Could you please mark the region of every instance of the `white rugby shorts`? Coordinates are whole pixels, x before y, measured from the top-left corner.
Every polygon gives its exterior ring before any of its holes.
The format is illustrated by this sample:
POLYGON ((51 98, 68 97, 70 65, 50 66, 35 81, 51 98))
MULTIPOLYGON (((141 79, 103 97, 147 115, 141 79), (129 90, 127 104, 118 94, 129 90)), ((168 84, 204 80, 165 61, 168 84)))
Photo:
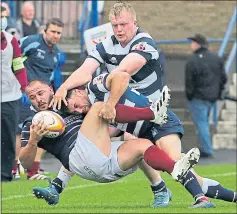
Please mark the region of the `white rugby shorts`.
POLYGON ((125 142, 123 141, 116 141, 111 143, 111 151, 109 157, 105 156, 91 141, 89 141, 79 130, 77 140, 74 147, 70 153, 69 158, 69 165, 70 171, 76 174, 85 179, 94 181, 102 183, 106 183, 115 181, 136 171, 137 165, 125 171, 121 170, 118 163, 117 156, 119 146, 125 142))

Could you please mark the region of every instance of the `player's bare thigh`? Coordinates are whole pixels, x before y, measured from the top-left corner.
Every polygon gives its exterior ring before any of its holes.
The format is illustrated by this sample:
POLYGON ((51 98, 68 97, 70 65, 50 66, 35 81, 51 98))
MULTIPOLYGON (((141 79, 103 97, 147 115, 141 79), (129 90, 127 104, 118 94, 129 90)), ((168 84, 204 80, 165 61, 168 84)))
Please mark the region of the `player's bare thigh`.
POLYGON ((144 139, 139 138, 137 139, 126 141, 118 148, 118 162, 121 169, 124 170, 124 171, 129 169, 135 165, 140 161, 143 159, 144 151, 145 153, 146 149, 153 145, 150 140, 144 139))
POLYGON ((110 140, 108 124, 105 120, 98 116, 100 111, 103 107, 104 103, 100 102, 96 102, 98 103, 93 104, 83 121, 80 131, 85 137, 99 149, 102 153, 108 157, 110 155, 111 149, 111 140, 110 140))

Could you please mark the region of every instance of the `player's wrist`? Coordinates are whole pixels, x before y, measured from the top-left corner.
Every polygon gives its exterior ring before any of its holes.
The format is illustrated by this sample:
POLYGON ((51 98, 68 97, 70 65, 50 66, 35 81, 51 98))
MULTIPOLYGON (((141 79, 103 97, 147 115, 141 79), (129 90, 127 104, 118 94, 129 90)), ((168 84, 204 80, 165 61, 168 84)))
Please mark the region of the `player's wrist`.
POLYGON ((58 88, 66 90, 67 92, 69 87, 66 85, 66 84, 63 84, 58 88))
POLYGON ((110 99, 105 103, 108 105, 113 108, 115 108, 115 107, 117 103, 117 98, 116 100, 112 99, 110 99))
POLYGON ((32 138, 34 139, 30 138, 28 144, 33 147, 35 147, 36 146, 37 147, 38 142, 41 140, 37 139, 32 138))

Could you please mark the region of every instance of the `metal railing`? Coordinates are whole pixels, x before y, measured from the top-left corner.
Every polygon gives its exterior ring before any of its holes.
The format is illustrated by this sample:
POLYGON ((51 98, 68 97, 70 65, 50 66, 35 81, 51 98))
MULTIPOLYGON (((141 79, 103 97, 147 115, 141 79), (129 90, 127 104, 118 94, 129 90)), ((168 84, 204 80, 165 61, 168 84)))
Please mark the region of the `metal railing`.
MULTIPOLYGON (((156 40, 154 41, 158 44, 186 44, 191 43, 191 41, 187 39, 183 39, 185 40, 156 40)), ((211 43, 209 44, 214 43, 212 44, 217 43, 222 43, 223 41, 223 39, 207 39, 208 43, 211 43)), ((236 39, 234 38, 230 38, 227 42, 227 43, 231 43, 236 41, 236 39)))
MULTIPOLYGON (((233 14, 230 21, 226 32, 222 43, 218 53, 218 54, 222 58, 228 43, 230 39, 231 34, 235 26, 236 20, 236 6, 233 13, 233 14)), ((233 62, 234 58, 236 54, 236 38, 234 39, 235 43, 233 45, 232 49, 230 53, 226 63, 225 68, 226 73, 228 73, 230 69, 233 62)), ((219 116, 218 111, 218 106, 216 102, 213 107, 213 123, 216 127, 218 119, 219 116)))
MULTIPOLYGON (((219 48, 218 55, 221 57, 223 57, 226 48, 229 42, 230 43, 234 43, 231 51, 228 57, 225 66, 225 70, 227 74, 231 68, 231 66, 236 55, 236 38, 230 38, 230 37, 235 26, 236 20, 236 8, 235 8, 224 37, 223 39, 208 39, 208 42, 211 43, 221 43, 220 50, 219 48)), ((158 44, 187 44, 191 42, 191 41, 186 39, 184 40, 156 40, 154 41, 158 44)), ((219 116, 218 111, 218 107, 216 102, 213 107, 213 116, 212 121, 215 126, 217 125, 218 118, 219 116)))
POLYGON ((80 47, 81 53, 83 52, 84 48, 85 41, 84 40, 84 31, 89 28, 89 26, 91 19, 90 21, 91 15, 91 10, 89 13, 88 8, 88 1, 85 1, 83 5, 83 9, 81 17, 79 23, 78 31, 80 32, 80 47))
POLYGON ((92 27, 94 27, 98 26, 98 19, 97 4, 97 0, 93 1, 92 2, 92 7, 90 11, 89 12, 88 5, 88 0, 87 0, 84 2, 83 9, 79 24, 80 40, 80 44, 81 54, 84 50, 84 43, 85 45, 84 36, 84 31, 92 27))

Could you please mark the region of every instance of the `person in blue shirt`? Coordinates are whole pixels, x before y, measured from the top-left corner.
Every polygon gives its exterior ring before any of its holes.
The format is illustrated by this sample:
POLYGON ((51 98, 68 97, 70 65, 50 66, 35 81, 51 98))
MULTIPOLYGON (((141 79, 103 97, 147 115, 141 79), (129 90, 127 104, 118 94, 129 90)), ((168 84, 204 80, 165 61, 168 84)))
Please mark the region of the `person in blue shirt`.
MULTIPOLYGON (((57 47, 57 44, 60 40, 62 33, 64 25, 60 19, 56 18, 52 18, 47 22, 45 30, 42 34, 38 34, 32 35, 25 37, 20 40, 20 45, 23 57, 25 67, 27 71, 28 80, 29 82, 35 79, 39 79, 45 81, 49 85, 51 85, 51 78, 52 74, 57 77, 56 80, 60 79, 60 72, 59 67, 60 55, 62 55, 62 51, 57 47)), ((20 137, 22 125, 25 120, 28 116, 32 116, 34 113, 30 108, 30 103, 25 93, 22 98, 22 103, 20 109, 20 117, 16 140, 18 146, 20 143, 20 137)), ((37 178, 41 156, 43 154, 43 150, 38 150, 38 152, 34 163, 31 169, 27 169, 28 171, 27 177, 30 179, 33 178, 37 178)), ((16 155, 16 160, 17 162, 19 152, 16 155)), ((61 84, 61 81, 58 82, 61 84)), ((56 83, 54 80, 54 84, 56 83)), ((64 59, 65 62, 65 56, 64 59)), ((16 147, 19 148, 19 146, 16 147)))

